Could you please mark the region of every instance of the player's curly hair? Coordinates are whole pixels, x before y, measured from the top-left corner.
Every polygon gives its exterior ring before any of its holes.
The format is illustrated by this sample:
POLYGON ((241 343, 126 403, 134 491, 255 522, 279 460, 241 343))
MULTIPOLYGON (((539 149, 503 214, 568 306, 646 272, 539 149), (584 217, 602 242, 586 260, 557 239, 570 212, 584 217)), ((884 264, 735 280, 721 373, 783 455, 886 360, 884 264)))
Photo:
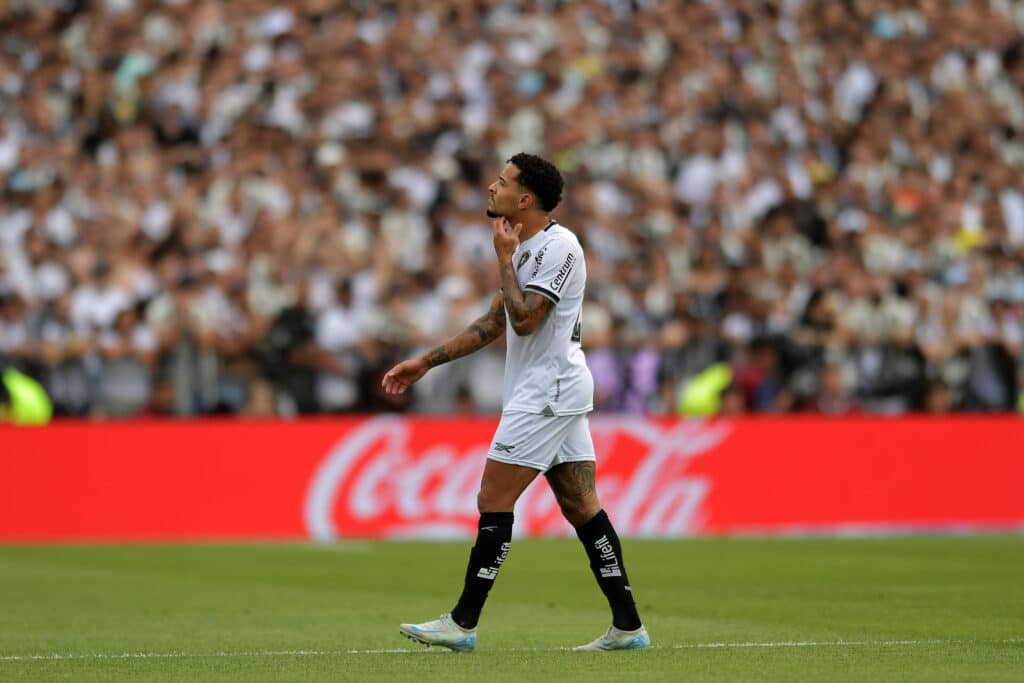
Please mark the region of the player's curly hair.
POLYGON ((518 183, 531 192, 537 197, 543 210, 548 212, 554 209, 560 201, 564 184, 563 178, 555 166, 550 162, 538 156, 525 153, 517 153, 506 162, 516 166, 519 170, 518 183))

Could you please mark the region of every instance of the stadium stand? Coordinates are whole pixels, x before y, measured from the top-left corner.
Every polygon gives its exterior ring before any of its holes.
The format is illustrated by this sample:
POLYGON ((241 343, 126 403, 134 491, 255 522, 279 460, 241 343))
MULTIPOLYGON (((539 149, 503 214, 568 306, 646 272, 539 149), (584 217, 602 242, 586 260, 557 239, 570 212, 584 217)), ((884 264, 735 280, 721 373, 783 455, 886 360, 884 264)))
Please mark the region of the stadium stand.
POLYGON ((378 389, 380 375, 396 359, 459 329, 483 311, 498 287, 484 191, 504 160, 519 150, 550 154, 567 178, 567 197, 554 215, 581 236, 591 276, 582 337, 595 378, 597 410, 662 414, 684 411, 688 383, 719 362, 728 364, 728 383, 709 405, 723 412, 887 413, 1015 410, 1024 378, 1024 3, 1020 0, 776 0, 556 2, 167 0, 8 1, 0 7, 0 361, 42 381, 59 416, 274 415, 391 410, 452 413, 496 412, 500 407, 503 351, 499 346, 428 374, 410 398, 387 396, 378 389))

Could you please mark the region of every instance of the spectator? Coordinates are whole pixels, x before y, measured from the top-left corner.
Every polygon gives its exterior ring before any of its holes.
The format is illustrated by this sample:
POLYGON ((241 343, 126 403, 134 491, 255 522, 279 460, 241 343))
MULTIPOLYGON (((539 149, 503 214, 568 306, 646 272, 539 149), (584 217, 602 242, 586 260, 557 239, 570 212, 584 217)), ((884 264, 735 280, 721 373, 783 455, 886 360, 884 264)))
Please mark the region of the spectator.
MULTIPOLYGON (((859 402, 853 397, 849 389, 849 382, 847 373, 841 364, 828 364, 823 367, 819 374, 817 388, 808 410, 819 415, 835 416, 855 414, 861 411, 859 402)), ((936 395, 933 402, 927 405, 926 409, 937 408, 941 405, 941 398, 936 395)))

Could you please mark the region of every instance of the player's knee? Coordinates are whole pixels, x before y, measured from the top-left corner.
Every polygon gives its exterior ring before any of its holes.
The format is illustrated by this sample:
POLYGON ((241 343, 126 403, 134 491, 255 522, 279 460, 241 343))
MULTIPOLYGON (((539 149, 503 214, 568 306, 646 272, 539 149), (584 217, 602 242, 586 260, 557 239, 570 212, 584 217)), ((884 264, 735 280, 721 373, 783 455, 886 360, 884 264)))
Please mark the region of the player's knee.
POLYGON ((559 501, 561 511, 566 520, 574 527, 582 526, 596 515, 599 510, 599 506, 597 506, 591 501, 579 498, 565 499, 559 501))
POLYGON ((484 487, 478 492, 477 499, 477 504, 478 512, 482 514, 490 512, 507 512, 512 510, 514 505, 515 500, 509 500, 509 495, 505 495, 491 487, 484 487))

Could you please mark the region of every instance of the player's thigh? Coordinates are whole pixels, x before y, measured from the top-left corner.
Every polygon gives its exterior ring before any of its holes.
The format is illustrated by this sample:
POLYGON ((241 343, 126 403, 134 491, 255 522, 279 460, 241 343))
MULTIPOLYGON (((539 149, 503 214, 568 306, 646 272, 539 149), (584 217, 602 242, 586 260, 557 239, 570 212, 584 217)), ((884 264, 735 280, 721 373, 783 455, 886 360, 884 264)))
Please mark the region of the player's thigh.
POLYGON ((575 526, 585 523, 599 511, 601 506, 596 489, 596 457, 587 417, 583 414, 575 417, 557 454, 555 465, 544 474, 565 517, 575 526))
POLYGON ((502 462, 489 458, 486 462, 477 501, 479 512, 509 512, 513 511, 515 503, 524 490, 541 471, 535 468, 502 462))

